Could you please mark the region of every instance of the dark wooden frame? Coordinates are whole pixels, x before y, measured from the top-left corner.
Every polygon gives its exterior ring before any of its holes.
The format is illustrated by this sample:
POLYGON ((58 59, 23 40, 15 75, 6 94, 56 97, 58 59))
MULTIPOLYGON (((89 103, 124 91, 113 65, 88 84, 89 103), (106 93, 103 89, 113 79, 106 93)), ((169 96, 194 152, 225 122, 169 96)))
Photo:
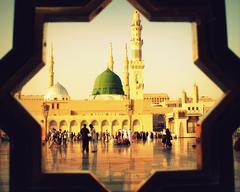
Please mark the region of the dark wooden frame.
MULTIPOLYGON (((227 42, 225 8, 224 0, 127 0, 151 21, 165 21, 192 22, 195 33, 194 49, 195 53, 195 64, 223 90, 225 95, 202 123, 202 158, 200 170, 186 171, 156 172, 149 180, 145 182, 139 190, 144 191, 229 191, 234 191, 233 161, 232 152, 232 133, 240 123, 238 112, 240 105, 240 94, 238 90, 240 86, 240 60, 232 51, 228 49, 227 42)), ((45 52, 43 35, 44 31, 44 21, 89 21, 103 9, 111 0, 35 0, 15 0, 14 34, 12 50, 0 60, 0 125, 9 135, 11 139, 10 150, 10 191, 102 191, 108 191, 92 174, 45 174, 41 172, 41 135, 40 126, 24 108, 13 98, 11 93, 19 89, 42 67, 44 62, 42 59, 45 52)))

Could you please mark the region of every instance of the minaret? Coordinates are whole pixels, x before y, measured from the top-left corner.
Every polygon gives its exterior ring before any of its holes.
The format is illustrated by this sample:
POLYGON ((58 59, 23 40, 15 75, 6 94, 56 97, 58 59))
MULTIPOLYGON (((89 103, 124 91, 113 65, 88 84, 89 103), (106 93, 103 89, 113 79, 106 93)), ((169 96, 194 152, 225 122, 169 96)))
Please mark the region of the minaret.
POLYGON ((188 103, 187 102, 187 95, 185 90, 182 91, 181 100, 182 104, 188 103))
POLYGON ((49 69, 49 81, 48 86, 49 88, 53 86, 54 84, 54 61, 53 50, 53 46, 51 46, 50 56, 49 69))
POLYGON ((138 61, 142 60, 142 50, 143 40, 141 38, 142 24, 141 26, 140 14, 136 9, 133 14, 132 22, 131 26, 131 30, 132 34, 131 39, 132 57, 132 60, 136 60, 138 61))
POLYGON ((193 103, 198 103, 199 99, 198 87, 196 83, 195 82, 192 89, 192 93, 193 103))
POLYGON ((136 9, 133 14, 132 22, 131 27, 131 47, 132 57, 130 63, 130 98, 133 99, 143 99, 143 88, 144 90, 143 75, 144 63, 142 59, 142 50, 143 40, 141 39, 141 35, 142 27, 140 18, 140 14, 136 9))
POLYGON ((112 50, 112 43, 110 43, 110 51, 108 63, 108 67, 112 72, 113 70, 113 66, 114 64, 112 50))
POLYGON ((127 51, 127 44, 125 45, 124 56, 124 63, 123 78, 123 86, 124 92, 128 99, 129 99, 129 63, 127 51))

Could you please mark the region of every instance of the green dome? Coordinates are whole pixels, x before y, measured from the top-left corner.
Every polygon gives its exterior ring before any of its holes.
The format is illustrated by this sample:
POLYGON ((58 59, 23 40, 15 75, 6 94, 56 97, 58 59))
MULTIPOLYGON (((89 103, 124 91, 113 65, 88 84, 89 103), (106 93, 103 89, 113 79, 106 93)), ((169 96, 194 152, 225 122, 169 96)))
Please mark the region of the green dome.
POLYGON ((93 90, 92 95, 113 94, 124 95, 124 92, 122 87, 122 83, 118 75, 117 75, 109 69, 107 69, 99 75, 98 76, 95 81, 93 90))

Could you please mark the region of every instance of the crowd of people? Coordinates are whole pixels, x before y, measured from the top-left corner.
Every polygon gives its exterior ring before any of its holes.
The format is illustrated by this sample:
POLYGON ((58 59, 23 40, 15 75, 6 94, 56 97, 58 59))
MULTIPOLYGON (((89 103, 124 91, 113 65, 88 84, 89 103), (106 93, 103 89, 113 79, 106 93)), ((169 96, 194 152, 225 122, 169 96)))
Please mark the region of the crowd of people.
POLYGON ((152 140, 156 139, 161 140, 163 148, 171 148, 172 146, 172 142, 171 144, 172 137, 170 132, 169 129, 166 129, 162 132, 143 132, 145 131, 137 132, 137 131, 132 133, 130 129, 126 130, 119 130, 113 135, 110 134, 107 130, 104 132, 99 133, 97 132, 92 124, 90 124, 88 129, 87 124, 83 124, 82 128, 80 130, 77 134, 72 132, 69 132, 65 130, 63 132, 60 128, 58 131, 54 128, 49 132, 47 137, 46 139, 50 149, 53 145, 62 146, 60 145, 66 146, 68 141, 69 142, 77 142, 81 141, 82 143, 82 150, 83 154, 84 152, 88 153, 89 151, 89 143, 91 140, 91 148, 93 153, 97 152, 97 143, 98 141, 105 142, 103 143, 108 142, 113 139, 113 145, 124 145, 122 146, 130 145, 135 142, 140 141, 146 142, 148 140, 152 140))

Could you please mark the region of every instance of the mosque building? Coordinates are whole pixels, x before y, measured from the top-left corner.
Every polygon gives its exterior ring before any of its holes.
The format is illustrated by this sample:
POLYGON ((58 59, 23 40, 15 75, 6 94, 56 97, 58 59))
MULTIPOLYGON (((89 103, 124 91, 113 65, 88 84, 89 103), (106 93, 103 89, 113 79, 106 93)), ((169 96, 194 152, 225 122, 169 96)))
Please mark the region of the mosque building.
POLYGON ((90 98, 79 100, 72 100, 66 88, 58 82, 54 84, 54 64, 53 49, 51 49, 49 68, 49 87, 45 96, 34 96, 22 95, 18 93, 17 98, 40 123, 42 125, 43 135, 53 128, 65 130, 76 133, 80 131, 80 127, 84 124, 93 124, 98 133, 107 131, 111 134, 115 134, 119 130, 143 131, 147 132, 158 131, 167 127, 174 134, 178 137, 195 137, 195 127, 200 117, 204 115, 213 105, 215 101, 207 97, 199 97, 199 93, 198 86, 194 83, 193 88, 192 97, 188 97, 186 92, 182 91, 181 98, 171 101, 167 93, 158 93, 152 94, 144 92, 144 80, 143 71, 145 66, 142 57, 142 51, 143 41, 141 35, 142 29, 140 13, 134 10, 131 27, 131 38, 130 42, 131 48, 131 60, 128 59, 127 50, 127 45, 125 46, 123 62, 124 67, 122 80, 114 71, 114 61, 112 53, 112 44, 110 47, 110 52, 107 66, 105 70, 100 74, 96 78, 90 98), (42 109, 43 104, 49 107, 46 125, 42 109))

